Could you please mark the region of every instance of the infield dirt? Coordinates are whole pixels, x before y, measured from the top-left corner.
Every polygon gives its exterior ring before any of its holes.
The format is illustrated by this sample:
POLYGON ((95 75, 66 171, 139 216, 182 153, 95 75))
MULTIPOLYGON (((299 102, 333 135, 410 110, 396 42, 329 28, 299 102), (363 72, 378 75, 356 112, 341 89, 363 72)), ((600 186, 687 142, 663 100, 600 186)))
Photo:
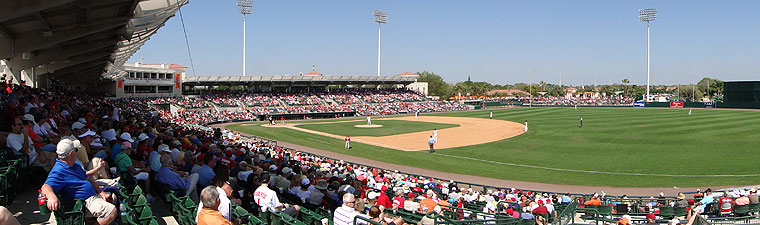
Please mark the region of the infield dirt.
MULTIPOLYGON (((438 142, 433 146, 437 149, 452 148, 493 142, 513 137, 524 133, 524 125, 519 123, 509 121, 477 118, 459 117, 431 116, 421 116, 416 118, 412 116, 406 117, 399 117, 380 119, 375 120, 380 124, 385 120, 398 120, 439 123, 458 124, 458 127, 447 128, 438 130, 438 142)), ((388 148, 406 151, 413 151, 428 150, 427 140, 433 135, 433 130, 425 131, 379 137, 359 136, 352 137, 352 141, 388 148)), ((296 130, 340 139, 344 138, 343 136, 297 127, 291 124, 285 124, 287 125, 275 127, 284 127, 296 130)), ((340 123, 346 121, 341 121, 333 123, 340 123)))

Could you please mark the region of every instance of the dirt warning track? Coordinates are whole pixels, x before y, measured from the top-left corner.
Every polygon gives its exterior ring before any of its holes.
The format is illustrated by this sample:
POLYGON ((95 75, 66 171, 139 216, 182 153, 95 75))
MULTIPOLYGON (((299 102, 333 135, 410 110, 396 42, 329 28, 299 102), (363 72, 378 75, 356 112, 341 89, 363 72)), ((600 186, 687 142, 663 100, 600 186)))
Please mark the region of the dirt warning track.
MULTIPOLYGON (((477 118, 461 117, 427 116, 421 116, 417 118, 413 116, 406 117, 398 117, 383 119, 377 119, 378 123, 383 120, 399 120, 425 122, 439 123, 458 124, 458 127, 447 128, 438 130, 438 142, 433 146, 437 149, 452 148, 479 144, 497 141, 513 137, 524 133, 524 125, 519 123, 509 121, 477 118)), ((352 137, 352 141, 388 148, 406 151, 413 151, 428 150, 429 148, 427 141, 433 134, 433 130, 377 137, 363 136, 352 137)), ((340 139, 345 137, 337 135, 296 127, 291 125, 285 125, 283 127, 340 139)))

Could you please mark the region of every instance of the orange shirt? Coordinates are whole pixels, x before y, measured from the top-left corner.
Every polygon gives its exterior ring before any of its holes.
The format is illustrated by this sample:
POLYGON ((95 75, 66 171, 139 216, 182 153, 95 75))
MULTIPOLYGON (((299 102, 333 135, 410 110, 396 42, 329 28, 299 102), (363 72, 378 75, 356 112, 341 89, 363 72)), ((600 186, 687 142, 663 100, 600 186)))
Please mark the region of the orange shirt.
POLYGON ((428 213, 434 211, 435 206, 437 206, 437 203, 430 198, 426 198, 420 201, 420 205, 421 207, 423 206, 427 208, 427 211, 424 213, 428 213))
POLYGON ((590 200, 585 202, 584 205, 601 205, 601 200, 598 198, 593 198, 590 200))
POLYGON ((231 221, 226 220, 219 211, 203 207, 205 208, 202 208, 198 215, 197 221, 198 221, 197 225, 232 225, 231 221))

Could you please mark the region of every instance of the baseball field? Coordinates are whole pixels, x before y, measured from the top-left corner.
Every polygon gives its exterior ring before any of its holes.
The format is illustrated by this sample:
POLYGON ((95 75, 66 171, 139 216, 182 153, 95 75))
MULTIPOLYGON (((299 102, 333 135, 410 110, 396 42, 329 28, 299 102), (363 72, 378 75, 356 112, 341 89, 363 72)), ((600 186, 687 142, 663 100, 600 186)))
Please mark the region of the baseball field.
POLYGON ((489 111, 476 111, 429 114, 420 117, 404 116, 373 118, 373 124, 382 124, 383 128, 356 128, 352 125, 367 123, 363 118, 350 119, 289 122, 287 126, 265 127, 258 123, 229 125, 228 128, 241 132, 314 148, 391 163, 447 172, 511 180, 558 184, 628 187, 742 186, 760 183, 760 173, 757 162, 760 162, 760 111, 694 109, 692 115, 688 115, 688 109, 646 108, 524 108, 493 110, 494 119, 488 119, 489 111), (435 154, 428 154, 426 142, 434 127, 439 129, 439 140, 435 154), (352 149, 344 149, 343 137, 347 134, 352 136, 352 149), (528 120, 529 132, 523 132, 523 122, 528 120), (402 135, 418 135, 406 140, 402 135), (584 121, 582 128, 578 122, 582 116, 584 121))

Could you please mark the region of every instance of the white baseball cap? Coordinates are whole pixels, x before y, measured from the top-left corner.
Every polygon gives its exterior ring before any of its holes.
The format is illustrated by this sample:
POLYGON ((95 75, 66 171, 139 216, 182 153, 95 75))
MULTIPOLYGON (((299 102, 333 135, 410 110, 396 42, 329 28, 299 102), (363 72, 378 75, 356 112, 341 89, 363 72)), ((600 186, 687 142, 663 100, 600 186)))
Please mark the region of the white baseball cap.
POLYGON ((148 137, 146 133, 142 133, 138 136, 137 140, 138 138, 138 141, 143 141, 147 139, 148 139, 148 137))
POLYGON ((121 139, 127 141, 131 143, 135 142, 134 141, 131 137, 131 134, 130 134, 126 132, 125 132, 120 135, 120 137, 121 139))
POLYGON ((73 141, 72 141, 68 139, 61 139, 56 146, 56 154, 60 157, 58 158, 62 158, 68 155, 68 154, 76 149, 73 141))
POLYGON ((29 114, 26 114, 22 116, 23 120, 31 121, 35 121, 35 119, 33 115, 29 114))
POLYGON ((83 138, 81 137, 92 136, 96 136, 96 133, 88 129, 86 132, 78 136, 78 137, 83 138))
POLYGON ((85 127, 86 126, 82 123, 78 122, 74 122, 71 127, 72 130, 75 130, 80 129, 85 127))

